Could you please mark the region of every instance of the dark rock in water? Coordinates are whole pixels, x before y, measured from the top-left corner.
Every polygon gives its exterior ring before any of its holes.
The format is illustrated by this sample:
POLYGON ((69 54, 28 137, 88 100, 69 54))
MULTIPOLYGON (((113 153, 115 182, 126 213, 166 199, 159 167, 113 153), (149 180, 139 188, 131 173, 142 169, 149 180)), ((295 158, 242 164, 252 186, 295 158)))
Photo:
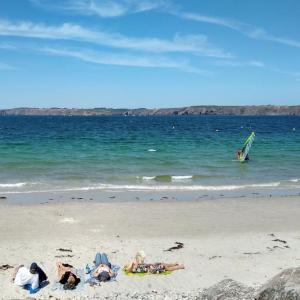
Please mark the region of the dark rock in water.
POLYGON ((258 300, 296 300, 300 300, 300 267, 296 268, 286 269, 280 273, 275 276, 260 288, 255 299, 258 300))
POLYGON ((242 284, 231 279, 226 279, 214 285, 209 288, 204 290, 201 294, 201 295, 200 299, 205 300, 217 300, 215 299, 222 300, 252 300, 254 299, 255 289, 251 287, 248 287, 242 284))
POLYGON ((2 200, 6 200, 8 198, 4 196, 1 196, 0 199, 2 200))

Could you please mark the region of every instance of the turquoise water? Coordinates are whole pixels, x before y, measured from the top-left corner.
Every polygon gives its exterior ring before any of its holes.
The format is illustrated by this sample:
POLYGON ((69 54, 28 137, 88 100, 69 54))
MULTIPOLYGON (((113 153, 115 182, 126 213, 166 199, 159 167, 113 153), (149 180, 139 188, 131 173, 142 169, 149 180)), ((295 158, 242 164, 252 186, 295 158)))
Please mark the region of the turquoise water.
POLYGON ((231 190, 249 188, 284 188, 295 189, 300 188, 300 117, 294 116, 257 116, 253 117, 239 116, 193 116, 135 117, 19 117, 0 117, 0 192, 16 192, 33 191, 119 189, 140 190, 219 190, 231 190), (243 142, 253 130, 257 135, 250 153, 251 160, 245 164, 235 161, 235 150, 242 146, 243 142))

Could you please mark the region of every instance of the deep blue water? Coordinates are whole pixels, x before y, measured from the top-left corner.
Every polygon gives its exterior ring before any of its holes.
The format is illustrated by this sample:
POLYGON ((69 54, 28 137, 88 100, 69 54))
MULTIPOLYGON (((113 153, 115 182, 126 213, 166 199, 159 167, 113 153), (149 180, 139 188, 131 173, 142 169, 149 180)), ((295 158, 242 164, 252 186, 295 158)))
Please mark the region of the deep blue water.
POLYGON ((7 192, 45 190, 122 188, 135 189, 189 189, 193 190, 238 189, 252 184, 253 188, 261 186, 300 188, 300 116, 192 116, 134 117, 19 117, 0 117, 0 192, 7 192), (244 163, 235 161, 235 152, 253 130, 257 135, 250 152, 251 161, 244 163))

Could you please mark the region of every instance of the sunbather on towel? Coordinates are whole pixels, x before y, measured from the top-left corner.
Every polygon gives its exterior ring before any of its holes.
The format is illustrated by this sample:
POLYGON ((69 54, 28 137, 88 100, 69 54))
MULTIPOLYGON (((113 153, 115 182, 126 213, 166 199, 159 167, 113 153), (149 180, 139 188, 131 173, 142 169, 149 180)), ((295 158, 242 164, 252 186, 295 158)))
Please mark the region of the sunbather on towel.
POLYGON ((175 264, 159 263, 145 263, 145 255, 143 251, 139 251, 136 255, 134 259, 128 264, 124 268, 126 272, 137 273, 143 273, 156 274, 163 273, 166 271, 173 271, 181 269, 184 269, 184 265, 180 265, 176 263, 175 264))
POLYGON ((111 264, 108 259, 107 255, 104 253, 97 253, 95 259, 95 268, 92 274, 93 278, 95 278, 99 280, 99 282, 103 282, 108 281, 115 275, 111 268, 111 264))
POLYGON ((68 264, 64 264, 60 262, 57 262, 57 264, 58 282, 62 284, 64 289, 67 290, 74 290, 80 281, 79 275, 78 275, 76 270, 73 266, 68 264))
POLYGON ((27 268, 23 265, 21 265, 15 269, 13 276, 13 282, 17 285, 25 288, 29 290, 31 294, 36 292, 40 289, 42 284, 47 280, 47 277, 45 273, 36 263, 32 263, 29 269, 27 268))

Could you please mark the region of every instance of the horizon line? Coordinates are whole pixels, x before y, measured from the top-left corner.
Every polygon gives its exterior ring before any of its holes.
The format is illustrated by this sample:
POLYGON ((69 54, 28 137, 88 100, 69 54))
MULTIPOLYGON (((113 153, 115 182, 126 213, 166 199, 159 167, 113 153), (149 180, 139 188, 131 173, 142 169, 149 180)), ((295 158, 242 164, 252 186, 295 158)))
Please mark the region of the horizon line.
POLYGON ((271 107, 295 107, 300 106, 300 104, 289 105, 283 104, 257 104, 235 105, 229 105, 207 104, 203 104, 201 105, 189 105, 185 106, 167 107, 135 107, 131 108, 127 107, 29 107, 31 106, 25 107, 18 107, 4 108, 0 108, 0 111, 7 110, 28 109, 33 109, 40 110, 47 109, 60 110, 64 109, 73 110, 92 110, 96 109, 115 110, 141 110, 141 109, 145 110, 166 109, 176 109, 194 107, 271 107))

